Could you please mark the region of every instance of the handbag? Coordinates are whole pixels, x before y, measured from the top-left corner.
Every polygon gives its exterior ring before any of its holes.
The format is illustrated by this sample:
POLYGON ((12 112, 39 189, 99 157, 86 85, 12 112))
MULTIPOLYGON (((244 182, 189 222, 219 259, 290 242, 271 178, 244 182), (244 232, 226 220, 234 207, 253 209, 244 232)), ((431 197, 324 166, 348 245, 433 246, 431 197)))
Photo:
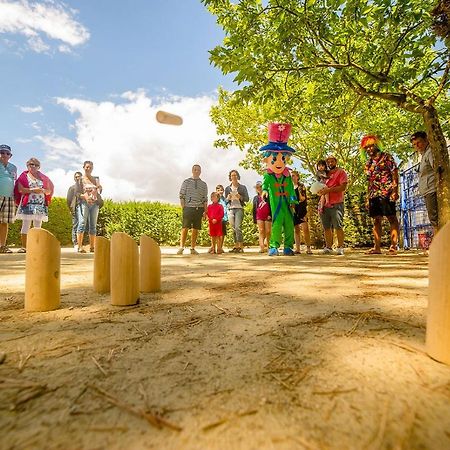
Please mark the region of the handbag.
POLYGON ((97 197, 96 204, 100 207, 98 208, 102 208, 104 204, 104 201, 100 194, 101 193, 97 193, 97 197))

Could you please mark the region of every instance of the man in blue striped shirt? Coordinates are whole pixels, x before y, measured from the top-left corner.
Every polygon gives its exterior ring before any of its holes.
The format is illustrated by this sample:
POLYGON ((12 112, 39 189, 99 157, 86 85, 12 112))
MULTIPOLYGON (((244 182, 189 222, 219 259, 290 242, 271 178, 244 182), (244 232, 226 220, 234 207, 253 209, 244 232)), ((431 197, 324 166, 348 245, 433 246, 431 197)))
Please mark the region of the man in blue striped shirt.
POLYGON ((206 183, 200 179, 201 169, 200 165, 196 164, 192 168, 192 177, 184 180, 181 186, 179 196, 183 214, 183 221, 180 242, 180 247, 176 254, 180 255, 183 254, 186 240, 189 228, 191 230, 191 244, 190 253, 194 255, 199 254, 195 249, 199 229, 200 231, 202 219, 207 215, 208 189, 206 183))

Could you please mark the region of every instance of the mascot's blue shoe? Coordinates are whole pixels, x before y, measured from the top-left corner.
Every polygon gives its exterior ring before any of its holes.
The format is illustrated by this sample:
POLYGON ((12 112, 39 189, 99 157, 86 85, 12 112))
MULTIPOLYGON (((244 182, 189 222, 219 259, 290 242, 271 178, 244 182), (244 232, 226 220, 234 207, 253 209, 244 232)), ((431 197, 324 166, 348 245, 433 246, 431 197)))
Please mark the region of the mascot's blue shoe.
POLYGON ((268 256, 278 256, 278 249, 274 248, 270 248, 268 251, 268 256))
POLYGON ((290 248, 286 248, 283 250, 283 254, 286 256, 295 256, 295 255, 294 251, 290 248))

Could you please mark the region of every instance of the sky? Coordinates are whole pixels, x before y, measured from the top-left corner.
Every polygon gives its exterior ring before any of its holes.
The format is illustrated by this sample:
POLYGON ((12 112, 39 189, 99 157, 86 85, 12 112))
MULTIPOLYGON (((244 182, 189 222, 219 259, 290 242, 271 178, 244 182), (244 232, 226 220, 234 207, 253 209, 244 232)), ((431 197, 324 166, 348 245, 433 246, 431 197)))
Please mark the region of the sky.
POLYGON ((64 197, 73 180, 73 173, 81 168, 84 160, 94 161, 94 175, 99 176, 105 198, 116 200, 160 201, 178 204, 179 188, 183 180, 191 175, 191 166, 197 163, 202 166, 202 178, 207 182, 210 192, 219 184, 228 185, 228 170, 238 169, 251 197, 255 183, 260 177, 257 173, 239 168, 239 161, 245 156, 237 149, 215 149, 216 130, 209 117, 209 110, 216 101, 218 86, 233 90, 232 77, 226 77, 210 64, 208 51, 222 42, 223 33, 214 18, 198 0, 72 0, 60 1, 0 0, 0 87, 1 96, 0 125, 0 144, 10 144, 13 154, 11 160, 18 168, 19 175, 26 167, 25 162, 33 156, 41 160, 41 171, 51 178, 55 186, 55 195, 64 197), (183 125, 177 127, 158 123, 154 117, 159 109, 183 116, 183 125))

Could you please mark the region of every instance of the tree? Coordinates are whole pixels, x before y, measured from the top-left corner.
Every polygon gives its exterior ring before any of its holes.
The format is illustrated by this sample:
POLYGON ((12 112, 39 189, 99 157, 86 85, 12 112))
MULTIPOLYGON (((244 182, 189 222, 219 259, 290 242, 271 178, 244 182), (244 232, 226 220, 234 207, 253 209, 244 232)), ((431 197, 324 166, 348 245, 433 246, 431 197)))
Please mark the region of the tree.
POLYGON ((227 0, 202 0, 226 32, 224 43, 211 51, 211 61, 225 73, 236 73, 235 81, 240 85, 239 96, 263 104, 269 101, 284 86, 290 97, 302 97, 305 84, 312 83, 331 107, 339 109, 339 100, 347 92, 353 93, 354 103, 368 98, 391 104, 402 111, 420 115, 428 135, 436 166, 436 177, 441 226, 450 220, 450 183, 449 160, 446 142, 440 121, 440 113, 449 111, 448 92, 450 64, 449 53, 443 42, 431 29, 432 19, 430 12, 434 4, 429 0, 354 0, 350 1, 336 0, 243 0, 237 3, 227 0))

